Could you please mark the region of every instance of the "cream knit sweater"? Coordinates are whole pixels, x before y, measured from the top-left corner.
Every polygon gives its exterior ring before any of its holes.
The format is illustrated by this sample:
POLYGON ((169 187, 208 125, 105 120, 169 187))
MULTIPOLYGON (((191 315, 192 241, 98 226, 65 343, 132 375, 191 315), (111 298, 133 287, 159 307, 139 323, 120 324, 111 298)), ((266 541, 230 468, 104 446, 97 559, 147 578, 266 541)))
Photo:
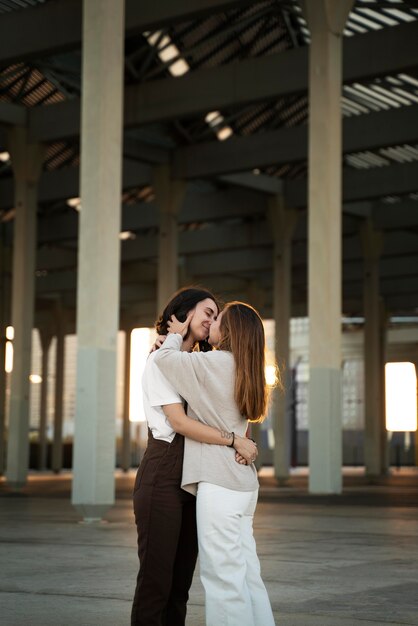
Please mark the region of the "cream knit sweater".
MULTIPOLYGON (((176 390, 187 402, 189 406, 188 415, 204 423, 226 431, 234 431, 237 435, 244 436, 247 428, 247 420, 242 417, 234 399, 235 365, 232 353, 224 351, 181 353, 182 339, 181 334, 170 334, 155 355, 155 362, 164 375, 176 390)), ((197 490, 197 484, 202 481, 222 486, 229 489, 240 491, 252 491, 258 488, 257 474, 254 465, 241 465, 236 462, 234 449, 228 447, 202 443, 186 438, 185 443, 182 484, 183 489, 195 494, 197 490)))

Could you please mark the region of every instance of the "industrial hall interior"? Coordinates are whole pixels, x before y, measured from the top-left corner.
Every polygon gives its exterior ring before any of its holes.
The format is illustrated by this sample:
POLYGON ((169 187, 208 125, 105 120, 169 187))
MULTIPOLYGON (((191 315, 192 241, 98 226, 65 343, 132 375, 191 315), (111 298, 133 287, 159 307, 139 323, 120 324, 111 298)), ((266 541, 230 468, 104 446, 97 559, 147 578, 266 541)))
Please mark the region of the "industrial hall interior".
MULTIPOLYGON (((248 435, 258 443, 259 504, 254 521, 261 565, 277 622, 286 626, 334 626, 418 624, 418 448, 417 425, 418 314, 418 0, 0 0, 0 559, 7 565, 0 577, 0 604, 4 598, 6 626, 124 624, 135 581, 136 540, 130 495, 148 435, 142 400, 142 372, 156 337, 154 323, 175 291, 190 285, 211 290, 222 303, 241 301, 251 304, 262 317, 266 339, 266 380, 272 392, 265 422, 251 425, 248 435)), ((204 625, 204 596, 196 573, 189 603, 188 626, 204 625)))

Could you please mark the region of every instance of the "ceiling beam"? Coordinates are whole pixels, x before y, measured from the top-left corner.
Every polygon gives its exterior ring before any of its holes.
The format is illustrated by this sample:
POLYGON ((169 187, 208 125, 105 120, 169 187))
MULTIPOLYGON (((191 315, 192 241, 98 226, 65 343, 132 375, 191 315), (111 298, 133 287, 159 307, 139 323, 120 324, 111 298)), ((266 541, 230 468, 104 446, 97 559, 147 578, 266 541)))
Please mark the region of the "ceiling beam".
MULTIPOLYGON (((191 277, 191 281, 212 287, 216 292, 228 292, 234 288, 245 292, 245 288, 252 280, 256 280, 265 289, 269 300, 272 284, 271 251, 259 250, 249 252, 242 251, 202 254, 200 258, 186 260, 187 275, 191 277), (226 265, 229 271, 225 274, 226 265)), ((418 306, 418 295, 416 273, 410 269, 417 266, 418 260, 418 253, 412 256, 381 260, 381 292, 390 310, 402 309, 412 311, 418 306), (399 290, 395 288, 399 280, 399 290)), ((155 287, 157 265, 141 262, 132 266, 133 271, 129 272, 130 264, 124 266, 123 275, 128 278, 121 285, 121 303, 126 305, 123 299, 125 294, 129 302, 142 300, 143 284, 152 291, 155 287)), ((36 283, 37 297, 58 297, 63 294, 67 298, 76 291, 76 272, 74 270, 53 273, 38 277, 36 283)), ((355 280, 346 280, 343 285, 344 300, 344 311, 347 311, 347 305, 356 299, 361 309, 363 284, 363 262, 357 261, 344 263, 344 276, 351 275, 355 280)), ((298 285, 297 281, 293 280, 292 299, 293 303, 305 304, 306 300, 306 276, 302 285, 298 285)), ((293 273, 301 274, 301 270, 294 269, 293 273)))
MULTIPOLYGON (((215 190, 203 191, 191 183, 187 190, 185 200, 178 217, 179 224, 183 225, 196 223, 215 222, 239 218, 253 218, 265 215, 267 208, 266 195, 254 191, 231 188, 221 191, 215 190)), ((75 210, 62 215, 55 215, 41 214, 38 225, 38 242, 39 246, 74 240, 78 239, 78 214, 75 210)), ((148 203, 144 202, 122 206, 122 231, 137 231, 149 229, 157 229, 159 224, 158 205, 154 201, 148 203)), ((11 243, 9 232, 8 239, 11 243)))
MULTIPOLYGON (((180 232, 178 238, 179 255, 189 268, 190 258, 198 258, 207 253, 218 253, 243 251, 249 253, 253 250, 269 251, 271 265, 273 258, 273 240, 269 223, 265 220, 260 222, 235 225, 213 225, 209 228, 180 232)), ((135 239, 123 241, 121 251, 121 259, 123 263, 146 261, 155 264, 158 257, 158 233, 138 234, 135 239)), ((77 250, 55 246, 44 246, 38 250, 36 266, 38 270, 56 271, 77 268, 77 250)), ((418 253, 418 234, 390 232, 384 235, 383 258, 403 256, 418 253)), ((363 253, 359 233, 343 238, 343 262, 363 261, 363 253)), ((293 267, 307 266, 307 250, 306 239, 293 242, 292 251, 292 259, 293 267)), ((127 280, 126 270, 122 279, 127 280)))
MULTIPOLYGON (((359 170, 346 167, 343 172, 343 203, 349 203, 363 201, 393 195, 398 195, 416 192, 418 188, 418 162, 359 170)), ((269 194, 280 193, 283 189, 287 205, 296 208, 306 206, 307 190, 307 183, 306 178, 280 181, 273 178, 253 175, 244 174, 225 177, 225 182, 236 184, 243 187, 249 186, 269 194), (250 184, 254 179, 254 185, 250 184)), ((61 200, 79 195, 79 167, 68 167, 60 170, 44 172, 41 177, 39 188, 39 202, 44 203, 61 200)), ((123 190, 152 184, 152 167, 133 160, 124 159, 123 176, 123 190)), ((12 207, 14 203, 14 185, 13 178, 0 179, 0 209, 7 209, 12 207)))
POLYGON ((0 104, 0 124, 9 125, 25 125, 27 121, 27 111, 28 109, 23 106, 12 103, 1 101, 0 104))
MULTIPOLYGON (((79 181, 80 173, 78 167, 66 167, 61 169, 52 171, 44 171, 41 176, 39 184, 38 199, 38 203, 46 203, 79 196, 79 181)), ((123 189, 127 190, 134 187, 149 185, 152 179, 152 167, 133 160, 124 159, 123 165, 122 180, 123 189)), ((0 179, 0 209, 7 209, 13 207, 14 203, 14 178, 0 179)))
POLYGON ((372 220, 374 228, 378 230, 407 230, 418 227, 418 201, 410 200, 403 200, 405 201, 392 203, 378 203, 372 207, 372 220))
MULTIPOLYGON (((361 170, 346 167, 343 171, 343 202, 353 202, 383 197, 391 195, 402 195, 418 191, 418 162, 398 164, 361 170)), ((307 206, 307 182, 305 178, 285 181, 285 197, 287 205, 295 208, 307 206)))
MULTIPOLYGON (((175 78, 169 78, 126 87, 124 99, 124 127, 133 127, 155 122, 201 115, 213 110, 222 110, 300 93, 306 93, 308 86, 308 62, 309 46, 246 60, 213 68, 197 70, 175 78)), ((351 82, 391 73, 405 71, 418 64, 418 21, 354 37, 344 39, 344 57, 343 70, 344 82, 351 82)), ((29 113, 29 127, 32 139, 49 142, 78 135, 80 127, 80 102, 69 101, 45 107, 33 107, 29 113)))
MULTIPOLYGON (((282 128, 275 131, 261 132, 245 137, 232 137, 227 141, 222 142, 214 141, 177 149, 173 157, 173 176, 186 179, 203 178, 236 172, 303 161, 307 160, 308 125, 291 128, 282 128)), ((343 122, 343 153, 349 153, 418 141, 418 104, 413 106, 366 115, 345 118, 343 122)))
MULTIPOLYGON (((0 23, 0 66, 30 59, 54 55, 81 47, 82 35, 82 0, 56 0, 32 8, 3 14, 0 23)), ((175 0, 160 0, 156 2, 152 0, 126 0, 125 19, 125 32, 127 37, 146 31, 165 27, 180 22, 201 18, 230 9, 252 4, 251 0, 175 0)))

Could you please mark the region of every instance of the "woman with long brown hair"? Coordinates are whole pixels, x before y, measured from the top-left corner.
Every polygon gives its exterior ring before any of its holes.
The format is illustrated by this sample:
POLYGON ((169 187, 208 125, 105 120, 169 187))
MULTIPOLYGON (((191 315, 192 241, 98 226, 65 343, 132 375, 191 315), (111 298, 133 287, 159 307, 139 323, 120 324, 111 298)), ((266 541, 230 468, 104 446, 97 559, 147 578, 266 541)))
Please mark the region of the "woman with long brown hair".
MULTIPOLYGON (((185 444, 182 481, 183 490, 197 494, 196 510, 200 561, 200 574, 206 597, 206 626, 274 626, 274 620, 267 592, 261 578, 252 527, 258 492, 257 472, 253 464, 238 464, 227 447, 209 445, 186 439, 185 444)), ((210 327, 209 342, 218 349, 205 353, 180 352, 183 339, 194 316, 190 314, 185 322, 179 322, 173 315, 166 341, 156 354, 155 363, 179 394, 184 397, 198 421, 243 437, 250 421, 262 421, 267 411, 268 395, 265 377, 265 340, 263 324, 259 315, 251 306, 240 302, 232 302, 227 305, 210 327)))

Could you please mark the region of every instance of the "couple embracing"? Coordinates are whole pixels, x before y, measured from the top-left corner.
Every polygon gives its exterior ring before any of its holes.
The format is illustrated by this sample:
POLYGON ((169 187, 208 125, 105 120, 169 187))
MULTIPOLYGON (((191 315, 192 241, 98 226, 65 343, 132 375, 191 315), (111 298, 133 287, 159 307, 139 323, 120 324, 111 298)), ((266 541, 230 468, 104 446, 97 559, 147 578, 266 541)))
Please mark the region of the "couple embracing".
POLYGON ((257 447, 246 435, 248 422, 262 422, 267 410, 268 395, 265 377, 265 337, 261 318, 251 306, 238 302, 230 303, 221 311, 216 299, 208 290, 186 287, 173 295, 156 324, 158 348, 149 355, 143 378, 143 401, 149 431, 148 444, 136 477, 134 492, 134 509, 138 535, 138 552, 140 564, 131 617, 131 626, 184 626, 189 591, 199 550, 200 574, 205 593, 206 626, 275 626, 270 602, 261 575, 253 533, 253 519, 258 493, 257 473, 253 463, 257 455, 257 447))

